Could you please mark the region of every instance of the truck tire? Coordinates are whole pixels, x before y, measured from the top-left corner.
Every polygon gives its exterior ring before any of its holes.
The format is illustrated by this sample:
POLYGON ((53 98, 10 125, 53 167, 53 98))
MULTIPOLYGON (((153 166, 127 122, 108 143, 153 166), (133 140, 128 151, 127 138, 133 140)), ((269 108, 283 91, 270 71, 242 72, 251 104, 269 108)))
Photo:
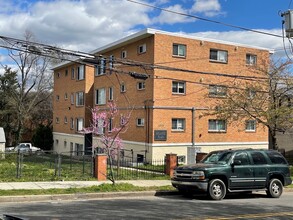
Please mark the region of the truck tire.
POLYGON ((208 191, 208 195, 209 195, 211 199, 216 200, 220 200, 224 198, 226 194, 226 186, 224 182, 222 180, 218 179, 214 179, 209 182, 208 191))
POLYGON ((283 186, 282 182, 278 179, 271 179, 269 183, 269 184, 268 188, 266 192, 269 197, 274 198, 279 198, 282 194, 283 190, 283 186))

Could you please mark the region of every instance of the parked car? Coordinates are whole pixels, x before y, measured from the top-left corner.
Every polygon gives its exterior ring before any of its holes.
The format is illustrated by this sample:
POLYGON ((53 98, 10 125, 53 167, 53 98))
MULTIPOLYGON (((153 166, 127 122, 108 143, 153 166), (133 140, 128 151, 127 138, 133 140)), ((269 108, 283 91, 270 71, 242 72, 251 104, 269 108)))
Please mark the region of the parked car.
POLYGON ((208 154, 200 163, 180 166, 175 169, 173 177, 171 180, 173 186, 183 193, 187 193, 200 190, 206 192, 213 200, 220 200, 224 198, 227 192, 240 192, 265 191, 269 197, 277 198, 280 197, 283 191, 283 186, 286 186, 292 183, 289 166, 287 161, 279 152, 270 150, 262 150, 247 149, 243 150, 229 150, 215 151, 208 154))
POLYGON ((30 143, 20 143, 19 145, 14 148, 14 151, 22 153, 30 153, 41 152, 41 149, 37 147, 32 146, 32 144, 30 143))

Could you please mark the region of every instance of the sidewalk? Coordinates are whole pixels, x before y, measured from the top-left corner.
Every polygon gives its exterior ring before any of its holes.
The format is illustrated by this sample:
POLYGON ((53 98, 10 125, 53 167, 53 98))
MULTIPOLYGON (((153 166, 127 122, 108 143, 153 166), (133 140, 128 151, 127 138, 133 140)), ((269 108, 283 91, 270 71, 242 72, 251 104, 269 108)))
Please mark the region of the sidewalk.
MULTIPOLYGON (((95 186, 107 183, 111 184, 113 182, 109 181, 54 181, 50 182, 1 182, 0 185, 0 190, 4 190, 23 189, 54 189, 54 188, 58 189, 63 188, 77 188, 95 186)), ((169 180, 124 180, 122 181, 116 181, 116 183, 129 183, 135 186, 145 187, 156 186, 166 186, 171 185, 171 181, 169 180)))

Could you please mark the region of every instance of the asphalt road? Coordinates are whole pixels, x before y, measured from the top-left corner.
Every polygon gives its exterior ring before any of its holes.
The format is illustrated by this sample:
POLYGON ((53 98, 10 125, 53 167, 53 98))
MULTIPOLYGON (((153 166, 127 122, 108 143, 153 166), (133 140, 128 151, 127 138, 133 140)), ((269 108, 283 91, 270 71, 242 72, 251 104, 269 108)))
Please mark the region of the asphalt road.
POLYGON ((201 196, 185 197, 178 195, 160 197, 156 196, 140 197, 119 198, 88 200, 38 202, 20 203, 0 203, 0 214, 13 214, 28 219, 49 219, 53 220, 64 219, 108 219, 155 219, 159 220, 174 219, 199 220, 207 219, 211 220, 220 219, 224 220, 241 219, 293 219, 293 192, 285 192, 280 199, 273 199, 267 198, 263 193, 255 193, 251 195, 230 195, 221 201, 213 201, 201 196))

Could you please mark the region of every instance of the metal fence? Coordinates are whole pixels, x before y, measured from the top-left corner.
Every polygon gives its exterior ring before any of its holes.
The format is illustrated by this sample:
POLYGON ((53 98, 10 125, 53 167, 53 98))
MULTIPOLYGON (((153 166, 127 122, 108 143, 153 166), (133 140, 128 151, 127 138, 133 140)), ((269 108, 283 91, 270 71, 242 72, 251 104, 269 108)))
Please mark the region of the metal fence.
MULTIPOLYGON (((112 160, 112 168, 114 176, 116 180, 123 180, 144 179, 166 179, 169 177, 165 174, 166 164, 165 159, 161 160, 156 160, 140 162, 141 161, 134 161, 133 159, 123 158, 124 159, 116 160, 112 160)), ((110 175, 111 170, 110 169, 110 164, 111 162, 108 158, 107 165, 107 175, 110 175)))
POLYGON ((42 151, 42 152, 25 153, 15 152, 8 152, 0 154, 0 181, 39 181, 62 180, 85 180, 93 177, 93 157, 85 155, 77 156, 73 156, 70 152, 66 152, 59 154, 55 152, 50 151, 46 152, 42 151))

